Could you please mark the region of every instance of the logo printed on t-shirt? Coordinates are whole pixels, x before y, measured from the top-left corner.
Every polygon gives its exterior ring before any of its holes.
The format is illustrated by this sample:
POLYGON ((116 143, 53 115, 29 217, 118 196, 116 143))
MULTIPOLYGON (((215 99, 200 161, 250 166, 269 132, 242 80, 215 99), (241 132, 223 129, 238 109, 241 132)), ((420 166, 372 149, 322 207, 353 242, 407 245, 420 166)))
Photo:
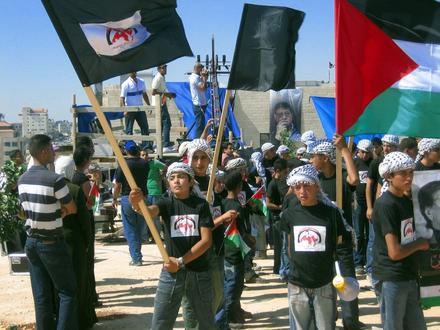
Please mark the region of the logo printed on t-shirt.
POLYGON ((407 218, 409 219, 402 220, 401 223, 401 244, 404 245, 413 242, 415 239, 415 231, 413 225, 413 218, 407 218))
POLYGON ((314 252, 325 251, 326 249, 325 241, 326 237, 326 226, 294 226, 295 251, 302 252, 314 252))
POLYGON ((219 206, 211 206, 211 212, 213 219, 215 219, 219 217, 220 215, 221 217, 221 207, 219 206))
POLYGON ((358 171, 359 176, 360 184, 365 184, 367 183, 368 171, 358 171))
POLYGON ((186 237, 199 236, 199 214, 190 214, 188 215, 179 215, 171 216, 171 237, 186 237))
POLYGON ((245 206, 246 204, 246 195, 244 191, 240 191, 240 192, 237 197, 239 202, 241 206, 245 206))

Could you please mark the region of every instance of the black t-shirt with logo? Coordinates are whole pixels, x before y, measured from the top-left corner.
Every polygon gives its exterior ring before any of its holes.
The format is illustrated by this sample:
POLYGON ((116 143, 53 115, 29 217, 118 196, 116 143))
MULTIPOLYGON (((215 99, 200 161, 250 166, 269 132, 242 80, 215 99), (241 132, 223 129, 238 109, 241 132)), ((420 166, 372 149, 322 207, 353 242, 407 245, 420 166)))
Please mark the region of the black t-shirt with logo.
POLYGON ((386 191, 376 202, 374 206, 373 221, 375 236, 373 251, 374 255, 373 264, 373 274, 376 279, 383 281, 402 281, 415 279, 417 275, 417 268, 414 254, 403 259, 395 261, 391 260, 388 254, 388 250, 385 239, 386 234, 393 234, 398 238, 398 242, 402 245, 408 244, 415 240, 415 228, 413 216, 413 205, 411 200, 407 197, 400 197, 393 195, 390 191, 386 191))
MULTIPOLYGON (((173 196, 161 198, 156 204, 159 208, 164 224, 164 236, 166 248, 169 255, 177 258, 185 255, 201 238, 201 227, 213 228, 214 227, 208 202, 192 194, 186 199, 178 199, 173 196)), ((186 264, 186 268, 193 271, 205 271, 209 269, 208 253, 206 252, 196 259, 186 264)))
POLYGON ((246 211, 246 216, 244 219, 244 229, 246 233, 251 233, 251 227, 249 215, 253 211, 248 202, 249 200, 253 195, 254 194, 248 183, 246 181, 242 181, 242 191, 238 194, 237 198, 243 209, 247 210, 246 211))
POLYGON ((366 205, 366 186, 368 174, 369 166, 372 161, 372 159, 367 159, 369 160, 365 161, 359 158, 355 158, 354 161, 355 164, 359 175, 359 183, 356 187, 356 199, 358 204, 361 205, 366 205))
MULTIPOLYGON (((224 234, 226 227, 224 224, 221 224, 212 231, 213 239, 213 247, 214 253, 218 256, 224 256, 224 234)), ((218 217, 222 215, 222 200, 224 197, 224 193, 218 193, 214 192, 214 200, 211 209, 212 216, 214 220, 218 217)))
POLYGON ((372 189, 373 201, 375 200, 376 192, 378 183, 383 184, 383 180, 380 175, 379 172, 379 167, 380 163, 384 160, 384 156, 381 156, 377 158, 372 160, 369 167, 368 171, 367 178, 374 180, 373 181, 372 189))
MULTIPOLYGON (((343 188, 343 203, 342 208, 344 215, 345 220, 352 226, 352 193, 356 187, 351 185, 347 183, 347 173, 344 168, 342 172, 343 188)), ((322 190, 328 197, 331 201, 336 202, 336 173, 330 177, 326 177, 321 173, 319 173, 319 178, 322 190)))
MULTIPOLYGON (((148 196, 147 186, 147 182, 149 170, 149 162, 144 160, 139 157, 127 157, 126 160, 128 166, 133 176, 137 186, 141 188, 144 196, 148 196)), ((130 194, 131 189, 129 185, 121 168, 117 167, 115 174, 115 178, 116 182, 121 183, 122 186, 121 191, 121 196, 126 196, 130 194)))
POLYGON ((334 266, 335 254, 344 254, 343 260, 352 257, 349 251, 344 248, 343 236, 345 235, 345 228, 341 216, 337 209, 323 204, 319 202, 316 206, 302 206, 300 203, 292 204, 281 214, 281 222, 282 230, 288 233, 290 237, 290 260, 293 266, 290 270, 288 277, 289 282, 307 288, 317 288, 327 284, 332 281, 334 274, 334 266))
POLYGON ((208 188, 210 177, 209 175, 201 176, 197 176, 196 174, 195 179, 198 182, 200 190, 205 196, 208 189, 208 188))
MULTIPOLYGON (((285 195, 286 195, 289 188, 286 182, 286 178, 279 179, 277 178, 273 178, 271 182, 269 183, 267 191, 267 196, 273 204, 278 205, 282 205, 285 195)), ((270 212, 274 215, 279 215, 281 211, 279 210, 270 210, 270 212)))
MULTIPOLYGON (((244 208, 237 199, 226 198, 222 200, 222 214, 223 214, 230 210, 234 210, 238 212, 238 215, 236 219, 236 225, 239 232, 242 237, 246 232, 245 225, 246 221, 247 223, 248 213, 245 206, 244 208)), ((240 249, 241 248, 233 246, 224 242, 224 250, 225 260, 234 265, 237 265, 243 262, 243 260, 240 249)))

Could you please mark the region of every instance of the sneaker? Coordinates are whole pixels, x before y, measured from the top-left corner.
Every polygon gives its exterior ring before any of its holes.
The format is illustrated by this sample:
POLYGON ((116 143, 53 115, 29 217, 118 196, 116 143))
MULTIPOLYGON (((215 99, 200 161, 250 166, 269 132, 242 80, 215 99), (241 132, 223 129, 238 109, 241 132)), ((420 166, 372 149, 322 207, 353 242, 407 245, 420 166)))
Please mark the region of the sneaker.
POLYGON ((253 318, 253 314, 250 312, 246 311, 241 308, 240 311, 244 319, 251 319, 253 318))
POLYGON ((163 152, 168 153, 175 151, 175 149, 171 146, 167 147, 165 147, 163 148, 163 152))
POLYGON ((142 261, 132 261, 128 264, 131 266, 142 266, 142 261))
POLYGON ((366 274, 366 272, 363 266, 356 266, 355 268, 355 272, 357 276, 365 276, 366 274))
POLYGON ((256 274, 255 275, 245 280, 245 282, 251 284, 256 283, 260 283, 264 281, 256 274))

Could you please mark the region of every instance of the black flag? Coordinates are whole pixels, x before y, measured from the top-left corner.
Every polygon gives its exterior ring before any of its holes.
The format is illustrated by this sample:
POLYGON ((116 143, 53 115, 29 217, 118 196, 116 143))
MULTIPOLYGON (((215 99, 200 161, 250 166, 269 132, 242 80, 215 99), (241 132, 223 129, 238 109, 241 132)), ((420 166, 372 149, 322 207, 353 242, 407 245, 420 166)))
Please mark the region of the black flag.
POLYGON ((153 67, 173 60, 180 57, 193 55, 186 38, 182 22, 176 11, 176 0, 157 0, 151 1, 135 0, 42 0, 48 14, 58 34, 82 84, 86 86, 123 74, 153 67))
POLYGON ((298 39, 298 31, 303 21, 305 14, 300 11, 284 7, 264 6, 245 4, 243 11, 241 22, 236 44, 228 86, 228 89, 266 91, 270 89, 277 90, 295 87, 295 44, 298 39))

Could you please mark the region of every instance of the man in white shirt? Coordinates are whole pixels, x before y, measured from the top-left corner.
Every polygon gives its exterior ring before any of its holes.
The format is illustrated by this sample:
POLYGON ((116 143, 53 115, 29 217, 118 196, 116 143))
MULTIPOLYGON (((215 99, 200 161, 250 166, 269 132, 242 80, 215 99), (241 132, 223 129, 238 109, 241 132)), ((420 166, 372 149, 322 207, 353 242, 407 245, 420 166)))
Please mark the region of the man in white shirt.
POLYGON ((195 124, 196 138, 198 138, 202 135, 205 124, 204 119, 204 115, 207 105, 206 93, 208 72, 204 68, 201 63, 197 62, 194 67, 193 71, 189 78, 191 95, 192 99, 194 115, 195 115, 195 124))
MULTIPOLYGON (((142 98, 148 106, 150 104, 144 80, 140 78, 137 78, 137 72, 132 72, 126 80, 121 84, 120 105, 121 107, 126 106, 143 106, 142 98)), ((141 135, 149 135, 149 128, 146 113, 145 111, 140 111, 136 112, 124 112, 125 120, 125 130, 127 135, 133 135, 133 131, 134 121, 136 121, 141 130, 141 135)), ((145 146, 147 142, 143 141, 142 145, 145 146)))
MULTIPOLYGON (((152 96, 158 95, 160 96, 161 108, 161 119, 163 143, 164 151, 171 151, 173 143, 170 140, 170 135, 171 121, 166 102, 168 97, 170 99, 175 97, 177 94, 168 92, 166 88, 165 76, 167 73, 167 66, 168 65, 164 64, 157 67, 158 71, 154 78, 152 82, 152 96)), ((155 98, 153 98, 153 105, 155 101, 155 98)))

